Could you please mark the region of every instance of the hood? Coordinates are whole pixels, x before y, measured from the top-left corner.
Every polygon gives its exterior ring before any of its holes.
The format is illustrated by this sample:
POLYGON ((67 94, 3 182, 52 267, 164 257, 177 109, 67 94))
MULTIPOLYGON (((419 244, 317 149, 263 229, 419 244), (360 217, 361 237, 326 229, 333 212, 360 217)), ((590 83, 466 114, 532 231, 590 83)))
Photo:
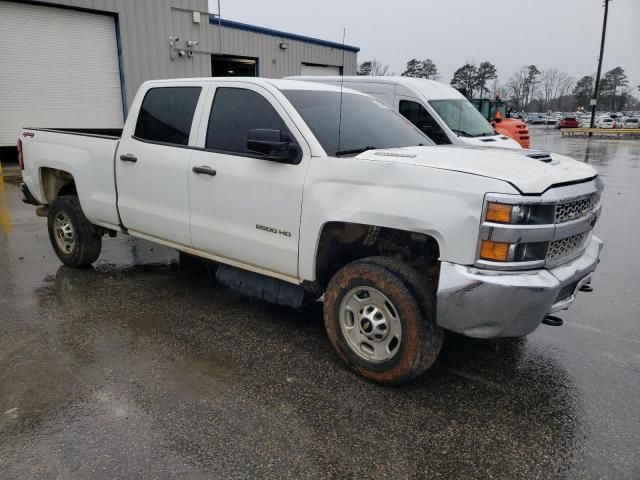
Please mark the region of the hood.
POLYGON ((523 150, 483 147, 447 146, 425 146, 423 147, 407 147, 390 149, 370 150, 359 154, 357 158, 375 161, 382 161, 462 172, 502 180, 511 184, 524 194, 540 194, 553 185, 576 182, 597 176, 597 171, 589 165, 561 155, 532 150, 523 150))

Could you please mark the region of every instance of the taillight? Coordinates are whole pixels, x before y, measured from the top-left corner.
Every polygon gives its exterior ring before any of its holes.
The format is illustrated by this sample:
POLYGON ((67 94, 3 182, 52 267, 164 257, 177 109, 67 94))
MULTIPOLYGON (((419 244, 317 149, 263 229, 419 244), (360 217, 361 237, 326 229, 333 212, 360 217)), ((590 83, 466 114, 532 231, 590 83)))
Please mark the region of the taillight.
POLYGON ((22 141, 19 137, 17 141, 18 161, 21 170, 24 170, 24 162, 22 146, 22 141))

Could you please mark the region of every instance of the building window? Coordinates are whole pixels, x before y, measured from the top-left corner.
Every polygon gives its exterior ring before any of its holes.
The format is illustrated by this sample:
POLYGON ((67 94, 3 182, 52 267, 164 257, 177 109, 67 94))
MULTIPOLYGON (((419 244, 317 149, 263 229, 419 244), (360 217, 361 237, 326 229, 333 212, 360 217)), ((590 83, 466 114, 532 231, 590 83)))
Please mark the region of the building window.
POLYGON ((201 87, 163 87, 150 89, 145 95, 137 121, 134 136, 140 139, 187 146, 195 110, 201 91, 201 87))
POLYGON ((212 76, 217 77, 253 77, 258 76, 258 59, 251 57, 243 57, 227 55, 212 55, 211 62, 211 66, 212 76))

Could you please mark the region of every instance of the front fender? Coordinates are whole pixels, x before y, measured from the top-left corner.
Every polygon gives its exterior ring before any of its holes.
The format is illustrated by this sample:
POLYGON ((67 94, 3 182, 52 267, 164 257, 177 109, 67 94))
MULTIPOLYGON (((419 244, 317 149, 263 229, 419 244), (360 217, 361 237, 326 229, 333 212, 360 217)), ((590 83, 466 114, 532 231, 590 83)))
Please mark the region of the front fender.
POLYGON ((400 163, 350 158, 315 157, 312 161, 305 185, 300 235, 299 274, 303 280, 315 281, 315 264, 319 238, 323 227, 328 222, 345 222, 372 225, 410 231, 431 236, 439 243, 441 260, 464 264, 474 264, 481 213, 485 194, 489 192, 518 193, 513 187, 503 181, 466 173, 400 163))

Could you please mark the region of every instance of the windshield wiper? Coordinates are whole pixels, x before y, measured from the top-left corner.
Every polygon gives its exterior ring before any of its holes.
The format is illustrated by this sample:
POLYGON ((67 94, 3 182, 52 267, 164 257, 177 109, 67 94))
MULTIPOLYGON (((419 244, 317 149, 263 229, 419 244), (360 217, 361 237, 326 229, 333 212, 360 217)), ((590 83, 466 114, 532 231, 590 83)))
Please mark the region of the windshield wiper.
POLYGON ((453 132, 459 135, 466 136, 464 137, 469 137, 473 138, 475 136, 463 130, 452 129, 453 132))
POLYGON ((363 147, 355 149, 336 151, 334 154, 334 156, 338 157, 343 155, 356 154, 362 153, 369 150, 377 149, 379 147, 371 146, 365 146, 367 147, 363 147))

